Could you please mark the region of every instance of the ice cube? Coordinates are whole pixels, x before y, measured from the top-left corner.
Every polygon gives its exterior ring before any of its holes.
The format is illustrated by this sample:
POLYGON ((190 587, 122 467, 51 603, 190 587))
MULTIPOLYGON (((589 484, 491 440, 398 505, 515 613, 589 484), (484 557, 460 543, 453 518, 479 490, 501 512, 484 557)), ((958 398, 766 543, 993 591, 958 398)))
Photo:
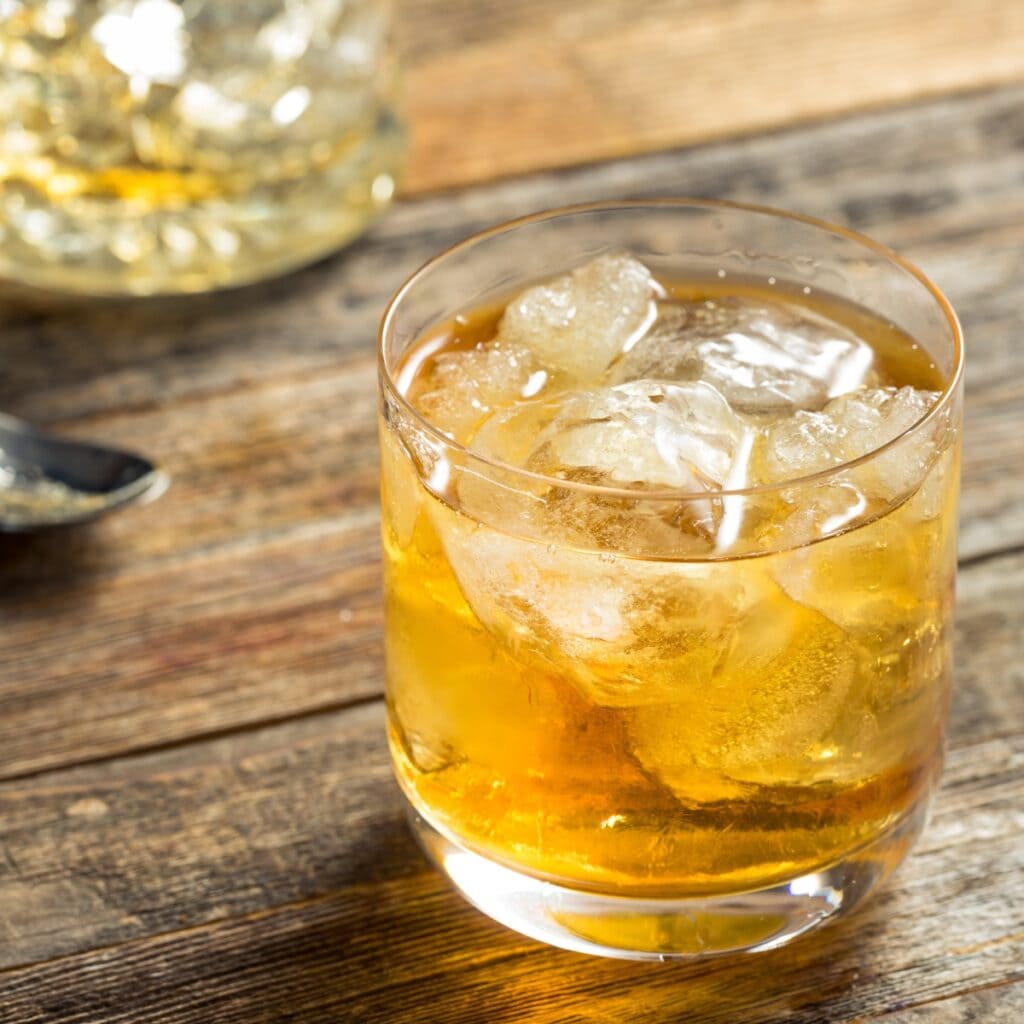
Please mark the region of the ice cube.
POLYGON ((528 460, 530 469, 552 475, 568 469, 589 468, 613 485, 637 484, 698 491, 717 488, 727 480, 745 428, 716 389, 702 382, 674 384, 644 379, 613 387, 577 393, 565 400, 558 414, 537 435, 528 460))
POLYGON ((610 643, 622 639, 625 628, 620 574, 595 553, 586 554, 539 539, 512 536, 463 516, 442 505, 431 506, 431 518, 447 558, 468 605, 484 627, 501 638, 513 651, 526 650, 557 660, 560 649, 569 657, 576 657, 589 645, 610 643))
POLYGON ((632 748, 645 769, 668 784, 684 802, 705 798, 708 789, 720 788, 724 797, 731 795, 729 782, 773 785, 808 782, 828 777, 833 768, 820 756, 828 751, 830 736, 843 725, 843 715, 859 715, 859 709, 846 709, 846 699, 856 673, 854 654, 842 631, 822 615, 794 603, 776 588, 762 600, 733 618, 728 646, 711 671, 681 682, 671 701, 637 705, 632 712, 632 748))
POLYGON ((862 715, 844 714, 830 732, 829 743, 836 752, 834 761, 865 777, 906 761, 916 740, 929 743, 931 725, 940 719, 948 685, 952 577, 955 564, 955 532, 951 519, 921 519, 916 496, 885 516, 820 544, 803 545, 772 560, 778 584, 800 604, 819 613, 845 632, 850 650, 858 658, 859 670, 847 700, 862 715))
POLYGON ((876 647, 880 638, 889 633, 894 637, 894 648, 911 641, 920 622, 937 619, 930 606, 946 595, 936 575, 944 570, 942 554, 945 532, 937 521, 915 521, 913 511, 906 503, 899 510, 864 527, 831 538, 826 545, 806 545, 782 553, 775 562, 774 574, 781 587, 798 602, 821 613, 851 634, 868 636, 876 647))
POLYGON ((430 422, 462 443, 466 443, 483 420, 497 408, 508 406, 524 397, 524 393, 535 394, 545 383, 547 375, 538 365, 529 349, 504 339, 497 339, 470 349, 444 352, 435 357, 426 375, 415 378, 408 397, 430 422))
MULTIPOLYGON (((949 506, 955 499, 956 449, 949 446, 934 459, 924 482, 910 498, 891 508, 881 499, 875 503, 876 510, 889 513, 830 539, 827 545, 805 545, 783 553, 775 560, 775 575, 781 587, 796 600, 822 613, 850 634, 867 638, 877 648, 883 640, 889 640, 893 662, 909 655, 923 628, 930 628, 946 617, 935 608, 949 598, 949 583, 955 563, 955 516, 949 506)), ((827 490, 822 488, 809 505, 803 527, 809 536, 822 536, 820 509, 816 509, 827 490)), ((791 536, 796 532, 792 523, 785 524, 791 536)))
MULTIPOLYGON (((615 387, 574 392, 500 411, 483 423, 470 444, 477 452, 571 485, 550 485, 538 513, 545 522, 539 531, 560 542, 663 557, 691 557, 709 551, 729 499, 716 499, 713 493, 726 483, 733 487, 744 476, 751 429, 740 421, 713 387, 700 382, 673 384, 656 381, 637 381, 615 387), (646 489, 673 489, 706 496, 675 501, 644 498, 646 489), (582 484, 635 490, 636 498, 573 487, 582 484)), ((459 484, 470 515, 494 505, 471 478, 459 484)), ((509 507, 521 505, 511 498, 509 507)))
POLYGON ((422 493, 416 466, 408 448, 399 439, 396 432, 387 430, 381 433, 381 496, 382 518, 385 525, 385 544, 391 544, 397 549, 405 547, 411 543, 422 500, 422 493))
POLYGON ((711 563, 679 563, 672 565, 628 561, 619 567, 618 582, 628 596, 622 605, 625 627, 617 645, 590 654, 578 664, 574 679, 592 703, 618 708, 673 704, 682 694, 700 691, 712 679, 731 648, 736 624, 764 599, 767 588, 775 589, 758 564, 748 563, 741 568, 711 563))
MULTIPOLYGON (((904 387, 863 389, 832 400, 819 412, 799 411, 789 418, 779 420, 767 427, 760 463, 764 482, 780 482, 806 476, 858 458, 888 443, 921 419, 937 399, 938 393, 904 387)), ((871 498, 895 499, 919 482, 930 464, 935 445, 931 431, 910 439, 857 470, 853 478, 861 491, 871 498)))
POLYGON ((662 302, 659 306, 657 320, 609 370, 608 382, 614 384, 646 379, 680 382, 700 379, 703 363, 695 343, 694 332, 707 310, 701 305, 662 302))
POLYGON ((649 270, 641 263, 628 255, 612 253, 601 256, 568 274, 525 291, 507 306, 500 325, 500 337, 512 343, 530 348, 545 368, 562 370, 584 383, 596 383, 611 363, 629 348, 656 317, 655 286, 649 270))
MULTIPOLYGON (((906 388, 864 389, 830 401, 820 412, 799 411, 764 428, 752 456, 752 477, 760 484, 783 483, 835 468, 835 472, 817 481, 800 483, 780 490, 778 507, 773 512, 764 538, 777 546, 795 546, 848 530, 877 516, 904 499, 922 484, 939 453, 942 425, 907 436, 891 449, 850 468, 838 468, 891 441, 922 417, 936 398, 936 393, 906 388)), ((927 516, 935 501, 922 501, 914 506, 927 516)))
POLYGON ((608 371, 612 383, 651 377, 666 380, 702 379, 714 385, 737 411, 755 413, 784 413, 801 408, 818 409, 831 398, 873 381, 873 352, 869 345, 843 327, 806 309, 782 303, 756 302, 731 296, 698 301, 660 303, 657 320, 608 371))
POLYGON ((481 625, 520 661, 572 680, 588 699, 603 706, 622 707, 672 700, 679 686, 696 685, 709 678, 732 644, 731 624, 762 598, 765 586, 775 587, 753 560, 739 569, 714 563, 661 563, 580 550, 540 540, 513 536, 470 520, 437 503, 431 503, 430 516, 463 596, 481 625))
POLYGON ((956 500, 955 484, 959 471, 959 449, 952 432, 952 421, 948 414, 939 417, 932 433, 935 439, 934 449, 939 452, 920 487, 911 501, 913 515, 919 520, 931 520, 944 517, 947 526, 956 522, 955 504, 956 500))

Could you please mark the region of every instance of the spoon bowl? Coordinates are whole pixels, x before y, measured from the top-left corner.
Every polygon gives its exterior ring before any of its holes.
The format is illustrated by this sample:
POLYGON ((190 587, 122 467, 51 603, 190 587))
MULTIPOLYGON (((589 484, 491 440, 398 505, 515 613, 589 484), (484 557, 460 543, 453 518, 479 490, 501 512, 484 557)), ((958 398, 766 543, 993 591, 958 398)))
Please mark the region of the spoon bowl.
POLYGON ((143 457, 127 451, 57 437, 14 417, 0 413, 0 532, 22 532, 89 521, 117 508, 144 498, 151 501, 162 494, 169 482, 167 474, 143 457))

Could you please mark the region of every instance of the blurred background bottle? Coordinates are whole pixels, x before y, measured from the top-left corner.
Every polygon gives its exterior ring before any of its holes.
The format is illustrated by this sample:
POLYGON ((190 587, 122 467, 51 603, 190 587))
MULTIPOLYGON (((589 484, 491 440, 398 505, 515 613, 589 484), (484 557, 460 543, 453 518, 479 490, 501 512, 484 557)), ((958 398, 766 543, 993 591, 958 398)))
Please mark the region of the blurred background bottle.
POLYGON ((256 280, 314 259, 353 237, 392 196, 403 137, 393 110, 395 68, 390 46, 390 3, 381 0, 0 0, 0 275, 51 289, 101 294, 199 291, 256 280))

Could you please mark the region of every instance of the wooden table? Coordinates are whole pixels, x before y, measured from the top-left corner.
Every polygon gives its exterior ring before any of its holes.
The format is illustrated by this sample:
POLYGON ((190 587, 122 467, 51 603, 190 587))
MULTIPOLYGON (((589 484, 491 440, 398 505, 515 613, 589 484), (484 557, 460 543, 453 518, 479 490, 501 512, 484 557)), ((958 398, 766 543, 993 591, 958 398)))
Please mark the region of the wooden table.
POLYGON ((0 311, 0 406, 78 435, 138 446, 165 462, 175 482, 160 502, 73 532, 0 540, 0 1018, 7 1022, 511 1022, 993 1022, 1024 1021, 1024 86, 1024 9, 1019 3, 917 2, 737 2, 562 3, 522 0, 503 5, 407 0, 402 24, 410 56, 414 153, 406 198, 360 243, 307 271, 248 291, 194 300, 64 306, 9 296, 0 311), (685 967, 599 961, 545 948, 502 929, 462 903, 424 862, 405 830, 383 740, 373 332, 387 295, 426 256, 482 225, 564 201, 656 194, 738 197, 814 213, 868 232, 917 260, 945 288, 962 315, 969 342, 957 681, 948 765, 931 824, 909 861, 871 906, 847 921, 776 953, 685 967), (814 123, 679 150, 666 147, 814 117, 814 123), (897 99, 903 106, 849 113, 897 99), (494 183, 497 173, 536 172, 494 183))

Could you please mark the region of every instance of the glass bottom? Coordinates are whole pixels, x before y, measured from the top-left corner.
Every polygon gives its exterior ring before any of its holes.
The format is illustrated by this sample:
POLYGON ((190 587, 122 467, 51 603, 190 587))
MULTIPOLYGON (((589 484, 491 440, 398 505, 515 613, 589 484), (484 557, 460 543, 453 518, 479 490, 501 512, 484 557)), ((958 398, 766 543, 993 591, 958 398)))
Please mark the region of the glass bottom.
POLYGON ((395 189, 395 175, 404 145, 404 132, 389 108, 383 108, 365 135, 346 143, 321 164, 280 180, 246 183, 243 166, 234 181, 228 173, 217 179, 218 193, 183 199, 196 185, 170 171, 154 171, 141 166, 124 170, 125 185, 115 190, 105 179, 82 186, 82 193, 69 198, 53 191, 53 179, 61 177, 62 167, 42 177, 13 174, 0 183, 0 277, 45 290, 104 296, 190 293, 242 285, 298 268, 330 253, 360 233, 390 201, 395 189))
POLYGON ((458 845, 423 818, 411 805, 406 805, 411 827, 423 850, 469 902, 496 921, 531 938, 572 951, 622 959, 667 961, 773 949, 853 909, 891 873, 904 857, 925 824, 928 800, 922 800, 892 828, 839 862, 769 888, 732 894, 674 899, 650 899, 597 894, 542 881, 489 860, 458 845))

